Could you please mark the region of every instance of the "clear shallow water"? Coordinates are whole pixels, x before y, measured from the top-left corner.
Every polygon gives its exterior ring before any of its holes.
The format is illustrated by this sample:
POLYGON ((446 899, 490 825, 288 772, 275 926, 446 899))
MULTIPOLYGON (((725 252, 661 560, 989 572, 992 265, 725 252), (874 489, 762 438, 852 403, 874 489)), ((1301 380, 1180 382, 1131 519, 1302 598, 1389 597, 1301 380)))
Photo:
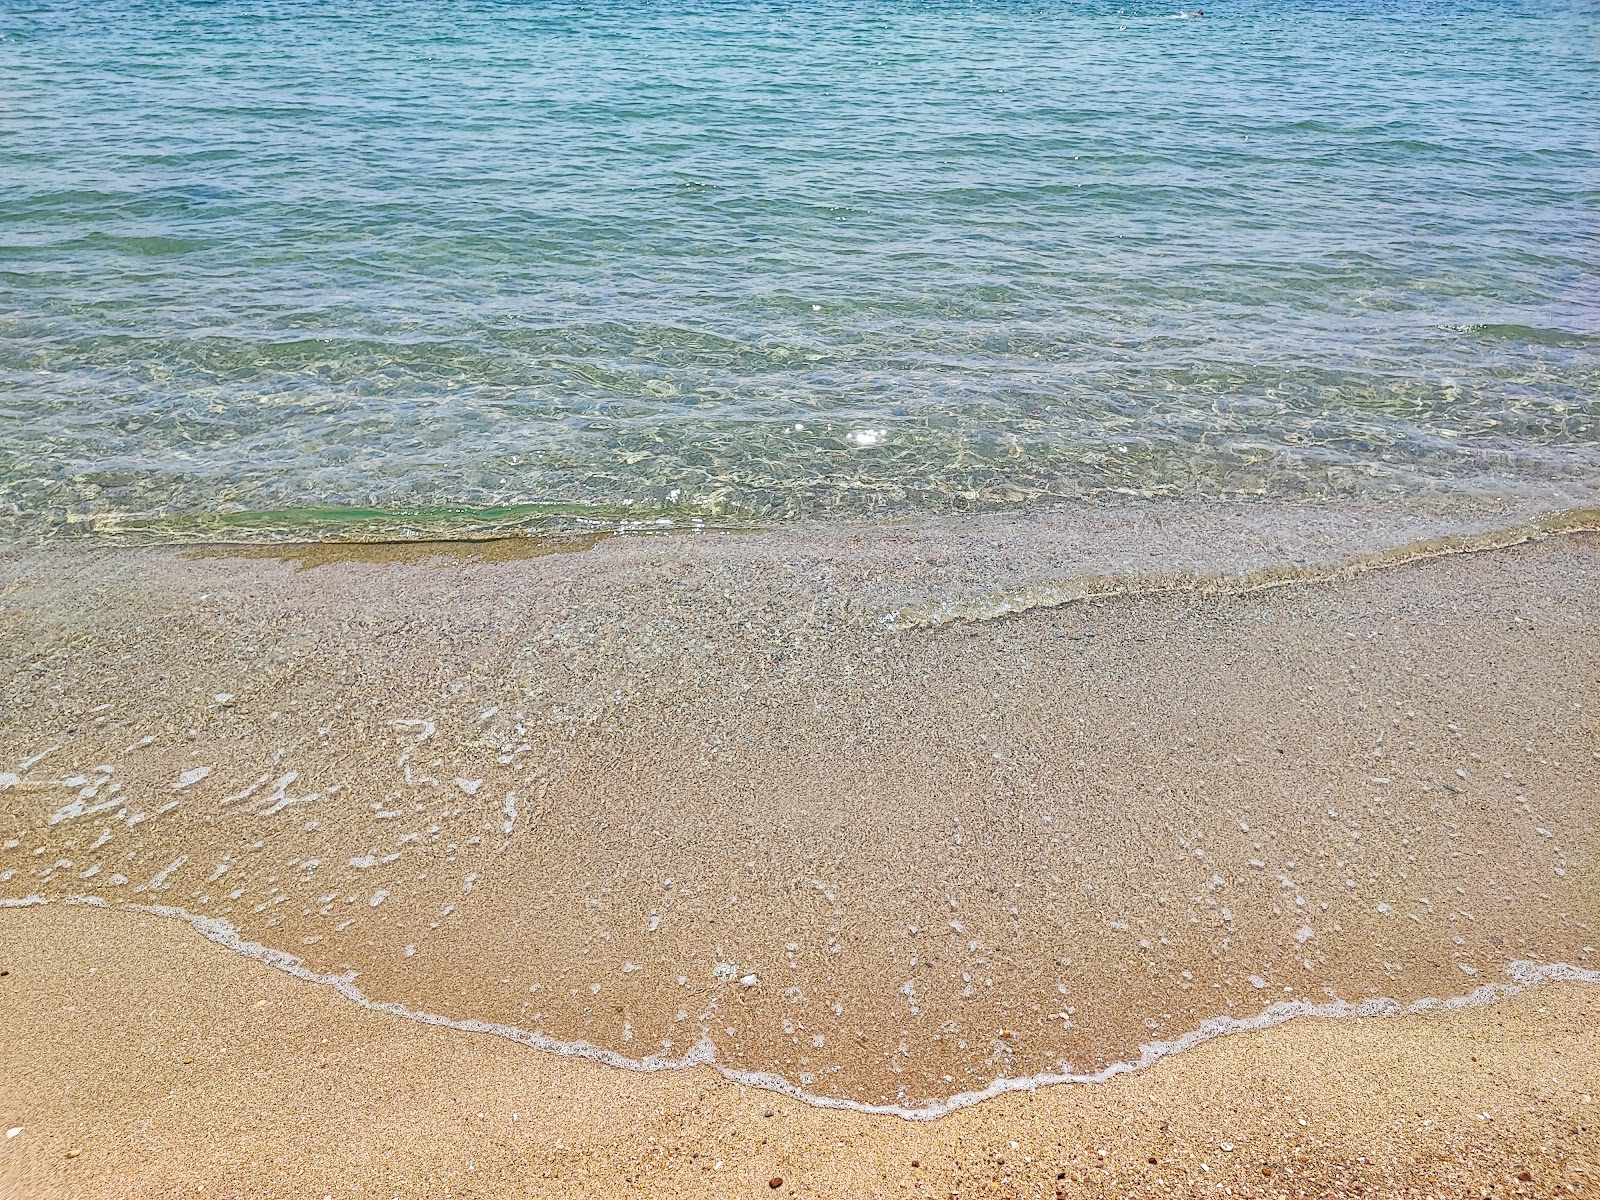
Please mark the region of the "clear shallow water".
POLYGON ((1174 19, 1175 4, 478 4, 11 4, 0 21, 0 520, 19 532, 142 527, 187 536, 329 529, 515 528, 587 517, 751 519, 1008 507, 1129 494, 1182 499, 1583 491, 1600 482, 1599 73, 1592 12, 1565 4, 1217 4, 1202 21, 1174 19))
MULTIPOLYGON (((745 537, 603 538, 590 553, 442 564, 415 546, 409 560, 307 563, 302 548, 106 551, 59 543, 0 555, 0 904, 37 897, 160 906, 223 943, 282 965, 286 953, 345 993, 568 1052, 687 1062, 714 1046, 717 1063, 828 1099, 940 1112, 1003 1088, 1145 1062, 1206 1032, 1271 1024, 1286 1016, 1475 995, 1530 970, 1594 980, 1600 763, 1591 757, 1600 657, 1600 546, 1584 533, 1240 596, 1185 594, 1038 608, 1027 619, 904 626, 881 615, 910 589, 999 581, 1047 558, 1078 567, 1204 557, 1244 569, 1305 543, 1292 515, 1253 505, 1228 522, 1196 510, 1077 524, 1070 515, 838 530, 814 525, 745 537)), ((1352 537, 1334 516, 1314 532, 1324 554, 1340 558, 1352 537)))

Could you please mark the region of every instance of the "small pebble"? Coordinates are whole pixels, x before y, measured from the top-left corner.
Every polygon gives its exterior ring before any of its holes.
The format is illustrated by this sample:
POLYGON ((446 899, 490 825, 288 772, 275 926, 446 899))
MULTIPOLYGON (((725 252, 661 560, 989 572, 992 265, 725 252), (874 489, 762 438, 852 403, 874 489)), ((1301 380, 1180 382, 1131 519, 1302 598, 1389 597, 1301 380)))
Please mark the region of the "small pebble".
POLYGON ((769 1181, 769 1188, 776 1190, 781 1187, 783 1183, 783 1179, 778 1176, 774 1176, 769 1181))

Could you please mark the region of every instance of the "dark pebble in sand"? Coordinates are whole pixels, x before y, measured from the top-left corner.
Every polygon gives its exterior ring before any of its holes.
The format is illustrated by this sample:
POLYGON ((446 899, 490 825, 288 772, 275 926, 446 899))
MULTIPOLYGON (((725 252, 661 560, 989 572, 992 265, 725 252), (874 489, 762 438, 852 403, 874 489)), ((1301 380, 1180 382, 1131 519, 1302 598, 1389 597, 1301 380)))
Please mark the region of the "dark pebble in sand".
POLYGON ((782 1186, 783 1182, 782 1177, 774 1176, 769 1181, 769 1188, 776 1190, 782 1186))

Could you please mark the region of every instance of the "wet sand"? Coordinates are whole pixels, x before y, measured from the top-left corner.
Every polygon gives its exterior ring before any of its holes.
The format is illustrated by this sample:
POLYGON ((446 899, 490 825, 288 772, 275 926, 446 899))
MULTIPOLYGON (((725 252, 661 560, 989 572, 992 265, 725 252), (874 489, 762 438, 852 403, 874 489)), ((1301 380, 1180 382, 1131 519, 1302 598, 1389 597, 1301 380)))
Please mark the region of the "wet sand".
POLYGON ((1113 1082, 1003 1097, 928 1123, 821 1110, 731 1083, 703 1069, 642 1075, 361 1010, 331 992, 213 946, 183 924, 126 912, 53 906, 0 912, 0 1123, 22 1132, 0 1143, 0 1194, 8 1198, 225 1196, 260 1197, 812 1196, 1068 1196, 1600 1196, 1600 988, 1549 984, 1491 1006, 1422 1016, 1303 1022, 1218 1040, 1113 1082))
POLYGON ((1096 528, 979 524, 938 537, 882 530, 606 543, 582 553, 317 564, 169 551, 19 551, 7 569, 0 894, 158 904, 229 923, 244 940, 299 956, 312 973, 351 977, 364 996, 461 1021, 490 1022, 629 1059, 705 1057, 819 1096, 929 1111, 1018 1077, 1098 1074, 1222 1018, 1249 1022, 1276 1004, 1409 1003, 1503 981, 1512 962, 1593 964, 1600 557, 1588 533, 1352 573, 1316 560, 1373 534, 1323 517, 1312 531, 1143 517, 1096 528), (906 625, 902 613, 939 609, 932 597, 1068 593, 1093 565, 1122 563, 1123 594, 989 619, 906 625), (1267 590, 1173 589, 1171 571, 1186 555, 1198 579, 1248 584, 1292 566, 1311 581, 1267 590))
MULTIPOLYGON (((278 986, 349 1010, 352 1046, 405 1034, 479 1045, 393 1014, 501 1031, 485 1062, 550 1084, 581 1113, 662 1087, 699 1089, 658 1104, 716 1143, 704 1113, 802 1098, 809 1130, 900 1130, 910 1116, 998 1131, 1038 1110, 1150 1132, 1117 1097, 1158 1071, 1199 1084, 1208 1061, 1265 1128, 1323 1076, 1268 1086, 1282 1054, 1369 1054, 1416 1057, 1442 1071, 1433 1032, 1456 1023, 1519 1046, 1529 1011, 1588 1020, 1600 907, 1600 539, 1578 519, 1367 513, 1131 510, 1112 514, 605 541, 578 552, 230 553, 159 548, 12 547, 0 555, 0 900, 59 902, 4 914, 60 952, 64 928, 134 921, 126 953, 99 973, 171 986, 137 939, 190 939, 209 963, 231 948, 294 968, 278 986), (1490 1015, 1369 1019, 1467 995, 1502 997, 1490 1015), (1551 976, 1591 982, 1507 996, 1510 984, 1551 976), (183 920, 134 919, 126 906, 158 907, 183 920), (677 1068, 650 1075, 570 1059, 677 1068)), ((1343 1064, 1320 1121, 1365 1137, 1367 1101, 1344 1097, 1343 1064)), ((1426 1118, 1439 1084, 1390 1078, 1387 1103, 1426 1118)), ((144 1048, 97 1039, 104 1070, 132 1071, 144 1048)), ((638 1147, 604 1158, 626 1174, 672 1166, 638 1147)), ((381 1057, 394 1101, 416 1088, 387 1048, 381 1057)), ((33 1025, 15 1053, 44 1063, 52 1035, 33 1025)), ((1308 1164, 1356 1163, 1342 1141, 1304 1154, 1308 1164)), ((346 1114, 346 1136, 364 1144, 393 1133, 346 1114)), ((263 1139, 284 1136, 280 1111, 255 1104, 263 1139)), ((1428 1162, 1434 1126, 1397 1126, 1428 1162)), ((1495 1142, 1506 1161, 1554 1142, 1495 1142)), ((1535 1105, 1542 1086, 1524 1071, 1514 1095, 1535 1105)), ((1456 1184, 1489 1167, 1469 1153, 1456 1184)))

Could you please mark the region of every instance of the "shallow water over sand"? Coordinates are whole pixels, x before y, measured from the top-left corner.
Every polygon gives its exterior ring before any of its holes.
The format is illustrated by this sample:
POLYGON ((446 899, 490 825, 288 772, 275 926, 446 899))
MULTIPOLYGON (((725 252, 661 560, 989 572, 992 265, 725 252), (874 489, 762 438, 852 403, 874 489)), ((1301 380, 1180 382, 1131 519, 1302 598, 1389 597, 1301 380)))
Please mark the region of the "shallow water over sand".
POLYGON ((94 896, 211 916, 377 999, 459 1020, 499 1023, 641 1059, 711 1048, 724 1066, 776 1075, 816 1096, 912 1106, 1040 1072, 1090 1073, 1222 1016, 1249 1018, 1276 1002, 1451 997, 1500 980, 1512 960, 1594 966, 1600 564, 1592 534, 1578 533, 1242 595, 1163 592, 1039 608, 1001 620, 904 627, 891 619, 911 603, 1084 573, 1137 575, 1142 559, 1232 575, 1286 560, 1317 567, 1444 533, 1472 534, 1472 521, 1314 512, 1297 526, 1252 509, 1188 514, 1139 510, 906 529, 832 527, 736 537, 613 540, 569 555, 333 562, 145 551, 13 550, 5 558, 3 895, 94 896))

